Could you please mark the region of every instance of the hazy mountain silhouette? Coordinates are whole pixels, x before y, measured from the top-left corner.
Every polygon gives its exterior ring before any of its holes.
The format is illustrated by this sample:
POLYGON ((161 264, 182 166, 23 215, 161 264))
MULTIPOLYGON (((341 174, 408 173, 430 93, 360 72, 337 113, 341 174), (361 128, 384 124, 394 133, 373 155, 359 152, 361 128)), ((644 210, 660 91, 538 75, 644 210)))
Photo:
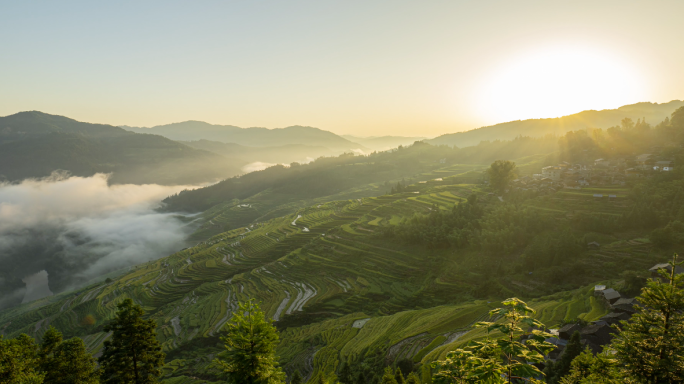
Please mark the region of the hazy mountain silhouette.
POLYGON ((372 150, 376 150, 380 151, 395 148, 401 145, 404 146, 412 144, 416 141, 420 141, 426 139, 426 137, 415 137, 393 136, 367 137, 359 137, 351 135, 342 135, 342 137, 353 142, 358 143, 372 150))
POLYGON ((292 126, 284 128, 269 129, 265 128, 243 128, 227 125, 214 125, 199 121, 188 121, 146 128, 122 126, 123 128, 132 132, 157 134, 173 140, 186 141, 208 140, 226 143, 233 143, 247 146, 258 147, 279 146, 292 144, 314 146, 322 146, 334 151, 367 150, 364 146, 350 141, 331 132, 312 127, 298 126, 292 126))
POLYGON ((196 149, 161 136, 132 133, 121 128, 109 125, 84 123, 61 116, 51 115, 37 111, 23 112, 0 118, 0 180, 14 181, 29 178, 46 177, 56 170, 65 170, 76 176, 88 176, 98 173, 113 173, 110 182, 144 184, 148 183, 175 184, 202 183, 232 176, 240 172, 243 163, 206 151, 196 149))
POLYGON ((618 125, 622 119, 627 118, 635 119, 643 118, 652 125, 658 124, 680 107, 684 105, 684 101, 674 100, 670 102, 661 104, 645 102, 623 106, 617 109, 596 111, 590 110, 558 118, 518 120, 475 129, 468 131, 442 135, 427 142, 436 145, 446 145, 463 147, 476 145, 485 140, 509 140, 518 136, 541 137, 547 135, 561 135, 569 131, 590 128, 607 128, 618 125))
POLYGON ((298 144, 291 144, 278 146, 262 147, 250 147, 238 144, 206 140, 181 142, 191 147, 208 151, 233 158, 239 159, 248 163, 256 162, 277 163, 287 163, 296 162, 305 163, 322 156, 330 156, 338 153, 322 146, 314 146, 298 144))

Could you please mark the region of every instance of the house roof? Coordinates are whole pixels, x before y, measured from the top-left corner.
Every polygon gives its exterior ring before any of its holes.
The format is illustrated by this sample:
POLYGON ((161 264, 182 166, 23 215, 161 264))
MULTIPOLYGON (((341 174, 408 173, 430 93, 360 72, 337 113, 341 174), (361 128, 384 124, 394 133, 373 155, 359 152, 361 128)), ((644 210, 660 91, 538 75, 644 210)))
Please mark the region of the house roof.
MULTIPOLYGON (((670 264, 666 263, 659 263, 661 264, 657 264, 649 269, 649 271, 654 272, 655 272, 661 269, 666 269, 667 271, 671 271, 671 267, 670 264)), ((679 274, 684 273, 684 269, 680 266, 676 266, 675 271, 676 274, 679 274)))
POLYGON ((592 324, 581 330, 580 333, 581 339, 586 339, 597 344, 602 345, 609 343, 611 339, 611 334, 616 333, 616 331, 609 325, 604 323, 592 324))
POLYGON ((611 288, 609 288, 602 291, 602 293, 606 300, 619 299, 621 295, 618 292, 611 288))
POLYGON ((616 301, 613 305, 633 305, 638 303, 636 299, 634 298, 621 297, 620 299, 616 301))
POLYGON ((611 319, 628 320, 630 317, 630 315, 624 313, 612 312, 600 318, 603 319, 611 319))

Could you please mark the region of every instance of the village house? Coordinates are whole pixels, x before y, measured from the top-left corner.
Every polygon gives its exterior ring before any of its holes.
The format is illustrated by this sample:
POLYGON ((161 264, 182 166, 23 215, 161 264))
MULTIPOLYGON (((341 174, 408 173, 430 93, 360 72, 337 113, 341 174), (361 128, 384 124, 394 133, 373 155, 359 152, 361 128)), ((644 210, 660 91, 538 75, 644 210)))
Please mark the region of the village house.
POLYGON ((670 171, 673 169, 671 161, 656 161, 653 167, 653 170, 660 171, 670 171))
POLYGON ((604 167, 606 167, 610 165, 610 161, 606 159, 601 158, 595 160, 594 163, 595 166, 604 167))
POLYGON ((564 168, 559 166, 549 166, 542 168, 542 178, 546 178, 550 179, 554 181, 557 181, 561 179, 561 176, 564 170, 564 168))
POLYGON ((598 296, 603 298, 607 304, 611 305, 621 298, 621 295, 615 290, 611 288, 608 288, 601 291, 600 292, 600 296, 598 296))
MULTIPOLYGON (((666 263, 660 263, 662 264, 657 264, 649 269, 652 278, 660 278, 661 276, 659 272, 661 270, 666 270, 670 275, 672 271, 672 267, 670 264, 666 263)), ((684 269, 680 266, 676 266, 675 271, 676 274, 680 274, 684 273, 684 269)))
POLYGON ((637 165, 637 168, 645 170, 650 169, 649 164, 651 163, 651 159, 652 155, 650 154, 644 154, 637 156, 635 160, 637 165))
POLYGON ((612 304, 611 308, 613 312, 620 313, 625 313, 630 315, 636 313, 635 306, 639 305, 638 301, 634 298, 625 298, 623 297, 618 300, 612 304))

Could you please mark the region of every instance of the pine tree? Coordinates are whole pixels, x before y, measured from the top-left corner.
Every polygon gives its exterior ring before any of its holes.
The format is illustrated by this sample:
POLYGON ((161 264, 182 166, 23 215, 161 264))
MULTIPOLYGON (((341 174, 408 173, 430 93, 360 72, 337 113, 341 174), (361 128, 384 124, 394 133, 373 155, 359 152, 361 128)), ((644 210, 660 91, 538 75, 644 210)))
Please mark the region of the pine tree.
POLYGON ((421 380, 422 384, 431 384, 432 382, 432 368, 430 365, 426 364, 421 367, 422 374, 421 375, 421 380))
POLYGON ((0 335, 0 383, 5 384, 39 384, 43 383, 44 374, 38 371, 38 355, 37 346, 34 339, 25 334, 21 334, 20 336, 14 339, 4 340, 2 335, 0 335))
POLYGON ((289 384, 302 384, 302 377, 298 370, 295 370, 293 374, 289 384))
POLYGON ((340 372, 339 379, 342 384, 354 384, 350 365, 345 363, 340 372))
POLYGON ((620 384, 628 382, 621 378, 617 371, 617 360, 605 353, 594 355, 588 348, 572 361, 570 372, 561 378, 559 383, 564 384, 620 384))
POLYGON ((395 379, 395 374, 391 367, 386 367, 384 371, 384 373, 381 379, 381 384, 398 384, 396 378, 395 379))
POLYGON ((40 369, 45 375, 45 382, 53 384, 92 384, 99 383, 99 374, 94 358, 87 351, 82 339, 76 337, 69 340, 63 341, 61 333, 51 326, 45 333, 40 348, 39 357, 40 355, 39 364, 40 369))
POLYGON ((358 375, 356 380, 356 384, 366 384, 366 380, 364 375, 363 372, 360 372, 358 375))
POLYGON ((112 340, 105 341, 102 355, 99 360, 103 374, 103 382, 109 384, 145 384, 156 383, 158 378, 162 373, 160 368, 164 363, 165 355, 161 350, 160 344, 156 338, 156 323, 152 320, 143 320, 144 311, 130 299, 126 299, 117 306, 118 310, 115 319, 104 327, 104 332, 112 332, 112 340))
POLYGON ((611 346, 616 352, 616 358, 622 364, 624 376, 641 383, 680 383, 684 382, 684 314, 684 274, 676 274, 677 266, 681 264, 676 262, 677 254, 670 263, 671 270, 669 274, 665 269, 660 270, 661 279, 650 280, 638 298, 641 306, 636 307, 637 313, 633 315, 629 323, 623 322, 623 329, 612 342, 611 346))
POLYGON ((418 376, 415 372, 412 372, 407 376, 406 380, 406 384, 421 384, 420 378, 418 376))
POLYGON ((397 366, 395 373, 395 379, 398 384, 405 384, 404 376, 403 375, 400 369, 397 366))
POLYGON ((279 337, 277 332, 271 321, 266 319, 264 314, 253 300, 239 305, 239 309, 233 313, 231 321, 226 325, 227 335, 221 339, 225 344, 225 349, 214 362, 219 364, 228 377, 229 381, 235 384, 268 384, 281 383, 284 379, 284 375, 279 367, 275 357, 275 349, 278 343, 279 337))
POLYGON ((571 368, 571 364, 574 358, 581 354, 582 348, 579 332, 574 332, 564 350, 559 360, 554 364, 549 367, 553 367, 545 372, 547 379, 547 383, 552 384, 559 383, 561 378, 566 375, 567 375, 571 368))

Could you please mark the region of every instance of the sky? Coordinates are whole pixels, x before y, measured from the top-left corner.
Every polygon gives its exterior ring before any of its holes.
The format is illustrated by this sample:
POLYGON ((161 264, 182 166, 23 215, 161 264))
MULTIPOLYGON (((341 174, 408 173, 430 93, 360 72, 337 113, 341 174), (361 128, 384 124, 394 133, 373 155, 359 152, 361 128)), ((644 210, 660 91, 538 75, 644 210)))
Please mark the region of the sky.
POLYGON ((684 55, 683 1, 411 1, 297 1, 43 1, 15 2, 0 0, 0 116, 33 109, 83 121, 116 125, 151 126, 189 120, 249 127, 313 126, 338 133, 365 136, 397 135, 434 136, 517 119, 555 117, 590 109, 607 109, 641 101, 664 102, 684 98, 684 55))

